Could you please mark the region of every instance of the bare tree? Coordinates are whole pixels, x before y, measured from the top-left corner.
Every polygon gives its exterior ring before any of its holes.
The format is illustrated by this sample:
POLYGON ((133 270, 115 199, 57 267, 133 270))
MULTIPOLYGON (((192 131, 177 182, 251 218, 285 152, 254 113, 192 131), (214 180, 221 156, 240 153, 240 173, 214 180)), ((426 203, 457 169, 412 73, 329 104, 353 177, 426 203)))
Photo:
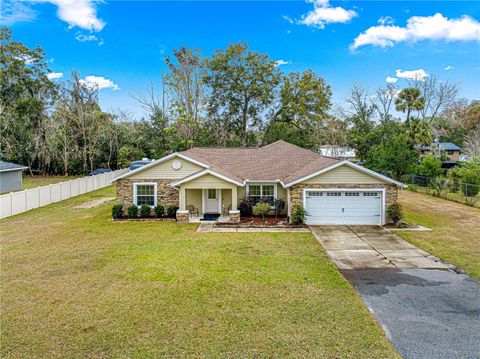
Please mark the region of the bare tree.
POLYGON ((377 89, 375 93, 375 97, 372 102, 376 111, 377 112, 381 122, 385 123, 392 119, 391 112, 395 97, 398 95, 399 91, 395 84, 388 83, 386 87, 381 88, 377 89))
POLYGON ((437 80, 433 75, 422 80, 418 79, 410 82, 410 86, 417 88, 421 91, 421 95, 425 98, 425 107, 419 111, 418 110, 419 116, 422 120, 428 119, 430 122, 434 119, 447 108, 453 104, 457 98, 459 89, 458 85, 450 83, 447 81, 443 81, 437 80))

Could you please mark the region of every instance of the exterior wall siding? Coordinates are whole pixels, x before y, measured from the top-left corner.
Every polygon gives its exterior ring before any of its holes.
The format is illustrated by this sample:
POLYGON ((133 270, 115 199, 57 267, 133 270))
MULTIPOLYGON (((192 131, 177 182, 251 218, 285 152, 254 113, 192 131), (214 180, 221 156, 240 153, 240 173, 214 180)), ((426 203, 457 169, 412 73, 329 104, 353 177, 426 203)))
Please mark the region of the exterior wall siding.
POLYGON ((209 174, 204 175, 181 185, 182 188, 190 189, 195 188, 201 189, 218 188, 216 189, 222 188, 226 188, 230 189, 236 186, 231 183, 209 174))
POLYGON ((117 201, 127 207, 133 204, 133 184, 143 182, 157 182, 157 204, 164 206, 166 208, 172 205, 179 206, 179 191, 170 185, 175 180, 169 179, 134 179, 130 177, 123 179, 116 180, 116 187, 117 201))
POLYGON ((177 180, 188 176, 192 174, 200 171, 205 168, 202 167, 180 158, 175 158, 164 162, 128 177, 130 179, 140 179, 149 180, 157 178, 166 179, 173 179, 177 180), (182 165, 180 169, 176 170, 172 168, 172 161, 179 161, 182 165))
POLYGON ((186 205, 192 205, 199 210, 199 214, 202 215, 202 190, 200 189, 186 189, 186 205))
POLYGON ((0 193, 4 193, 22 190, 22 176, 23 170, 17 170, 13 171, 0 172, 0 193))

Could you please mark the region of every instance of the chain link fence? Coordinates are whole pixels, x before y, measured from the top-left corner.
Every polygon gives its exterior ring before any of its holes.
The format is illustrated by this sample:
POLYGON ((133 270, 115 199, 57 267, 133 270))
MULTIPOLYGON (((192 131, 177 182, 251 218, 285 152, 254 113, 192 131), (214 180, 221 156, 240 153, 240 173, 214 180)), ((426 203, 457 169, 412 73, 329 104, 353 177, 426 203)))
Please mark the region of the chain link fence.
POLYGON ((402 182, 408 184, 410 190, 428 194, 438 197, 466 204, 472 206, 480 208, 480 185, 446 179, 447 178, 436 178, 414 175, 407 175, 402 178, 402 182))

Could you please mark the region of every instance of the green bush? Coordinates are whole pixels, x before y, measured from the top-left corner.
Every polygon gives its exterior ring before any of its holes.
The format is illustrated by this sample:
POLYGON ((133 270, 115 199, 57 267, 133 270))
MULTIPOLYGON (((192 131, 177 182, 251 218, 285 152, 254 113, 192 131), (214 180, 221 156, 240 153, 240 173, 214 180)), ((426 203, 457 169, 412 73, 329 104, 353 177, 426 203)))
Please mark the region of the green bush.
POLYGON ((114 204, 112 207, 112 218, 116 219, 120 219, 123 218, 124 214, 123 205, 121 204, 114 204))
POLYGON ((253 207, 252 212, 255 215, 261 215, 263 220, 265 221, 265 218, 271 208, 271 206, 269 203, 265 202, 259 202, 253 207))
POLYGON ((275 211, 275 216, 278 217, 283 211, 285 209, 286 203, 284 200, 279 198, 274 201, 275 211))
POLYGON ((460 183, 460 187, 462 191, 465 196, 476 196, 480 191, 480 158, 475 158, 471 161, 462 163, 458 166, 450 170, 449 171, 449 178, 458 178, 460 183))
POLYGON ((146 218, 150 216, 151 212, 151 208, 150 206, 146 204, 142 204, 140 208, 140 215, 142 218, 146 218))
POLYGON ((156 217, 161 218, 159 217, 163 217, 165 213, 164 207, 161 205, 157 205, 154 209, 156 217))
POLYGON ((176 217, 176 213, 178 209, 178 206, 172 205, 167 208, 167 213, 168 217, 172 217, 172 218, 176 217))
POLYGON ((390 224, 391 223, 397 224, 403 217, 402 209, 399 203, 394 203, 390 205, 386 208, 387 220, 390 224))
POLYGON ((138 210, 137 206, 132 204, 132 205, 128 207, 127 212, 128 219, 129 218, 137 218, 138 216, 138 210))
POLYGON ((421 163, 417 166, 416 170, 416 174, 419 176, 431 178, 435 178, 441 175, 442 171, 441 167, 442 161, 438 158, 430 154, 425 156, 421 159, 421 163))
POLYGON ((291 217, 291 222, 294 224, 302 224, 304 223, 305 211, 303 207, 301 205, 297 204, 298 205, 293 206, 291 217))

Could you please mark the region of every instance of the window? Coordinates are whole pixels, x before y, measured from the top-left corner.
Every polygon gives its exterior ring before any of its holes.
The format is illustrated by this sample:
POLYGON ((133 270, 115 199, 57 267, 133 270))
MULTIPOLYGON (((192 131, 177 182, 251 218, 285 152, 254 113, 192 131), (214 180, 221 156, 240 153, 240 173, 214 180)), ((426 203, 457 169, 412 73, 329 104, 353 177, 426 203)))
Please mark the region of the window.
POLYGON ((156 183, 134 183, 134 201, 135 205, 140 206, 143 204, 146 204, 150 206, 156 206, 156 183))
POLYGON ((364 191, 363 196, 368 197, 375 197, 379 196, 379 193, 377 192, 365 192, 364 191))
POLYGON ((341 196, 341 192, 328 192, 326 193, 328 197, 337 197, 341 196))
POLYGON ((207 195, 207 199, 217 199, 217 190, 215 189, 208 189, 207 195))
POLYGON ((360 193, 358 192, 345 192, 345 196, 350 197, 356 197, 360 196, 360 193))
POLYGON ((263 185, 249 185, 248 188, 248 195, 252 198, 254 203, 256 203, 260 201, 261 200, 265 201, 273 205, 273 204, 275 200, 276 190, 275 185, 271 184, 267 184, 263 185))

